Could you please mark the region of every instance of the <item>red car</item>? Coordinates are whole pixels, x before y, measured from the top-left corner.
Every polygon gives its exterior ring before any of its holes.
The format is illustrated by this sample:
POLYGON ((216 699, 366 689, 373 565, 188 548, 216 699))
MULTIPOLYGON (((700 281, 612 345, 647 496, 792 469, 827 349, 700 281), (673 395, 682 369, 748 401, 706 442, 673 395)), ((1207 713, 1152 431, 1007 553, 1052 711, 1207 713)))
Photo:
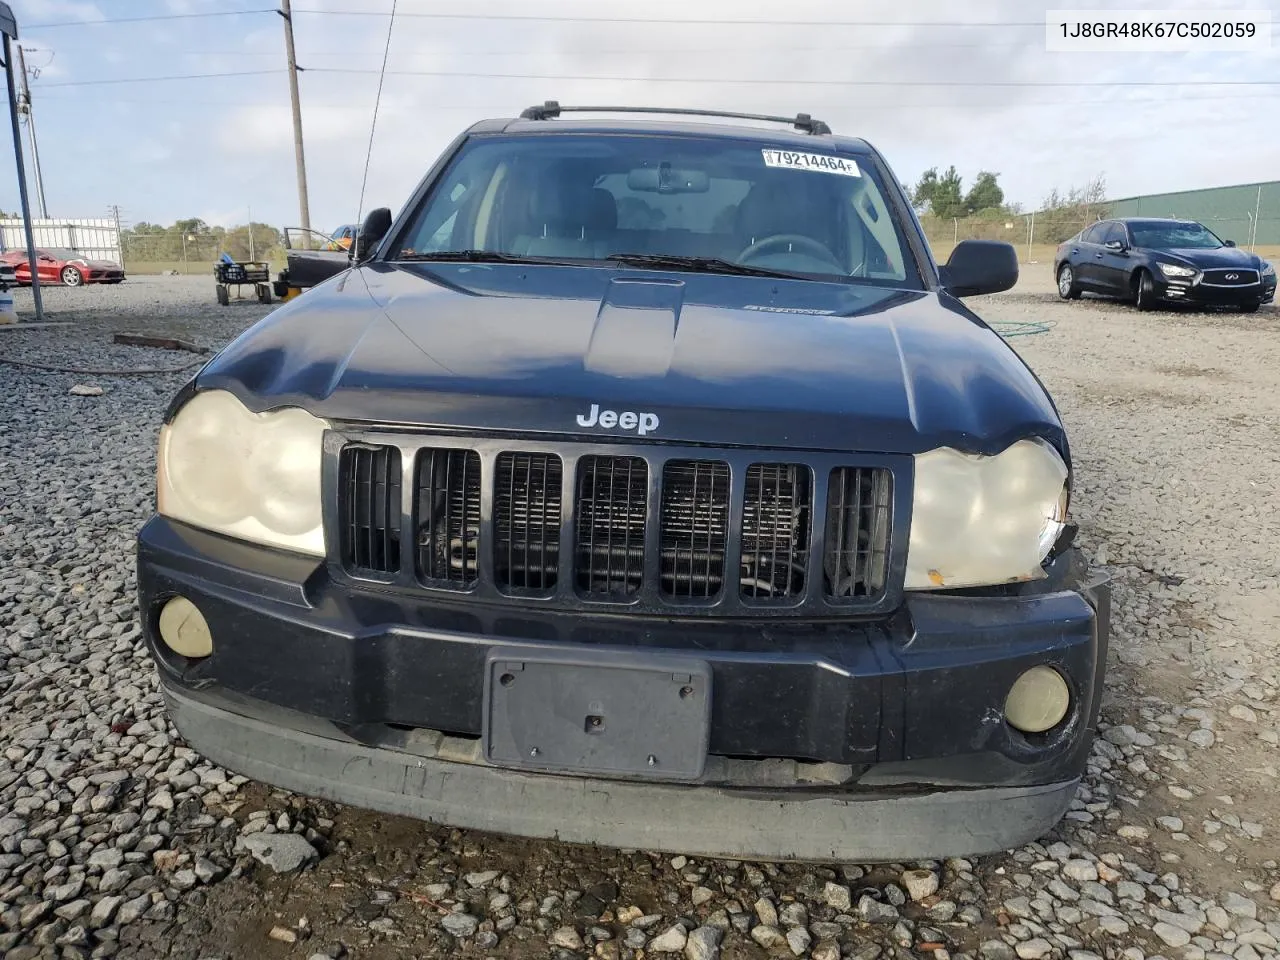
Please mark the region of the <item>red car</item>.
MULTIPOLYGON (((37 248, 38 274, 42 283, 57 283, 73 287, 91 283, 120 283, 124 278, 124 271, 120 264, 108 261, 90 260, 71 250, 52 248, 37 248)), ((25 250, 12 250, 0 254, 0 260, 13 265, 18 285, 31 285, 31 276, 28 256, 25 250)))

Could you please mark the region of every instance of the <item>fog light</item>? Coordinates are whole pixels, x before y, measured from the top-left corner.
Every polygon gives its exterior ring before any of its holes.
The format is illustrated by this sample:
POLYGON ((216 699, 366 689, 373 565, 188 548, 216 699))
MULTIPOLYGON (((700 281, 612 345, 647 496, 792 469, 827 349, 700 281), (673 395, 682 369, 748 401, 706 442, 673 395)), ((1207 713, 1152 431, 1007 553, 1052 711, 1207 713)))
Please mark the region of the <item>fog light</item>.
POLYGON ((212 652, 212 638, 207 622, 196 606, 184 597, 175 597, 167 602, 161 611, 159 619, 159 632, 162 639, 170 649, 182 656, 190 658, 208 657, 212 652))
POLYGON ((1049 666, 1039 665, 1025 672, 1016 680, 1009 692, 1005 706, 1005 717, 1009 724, 1020 731, 1028 733, 1041 733, 1051 729, 1061 722, 1066 715, 1070 705, 1070 693, 1068 685, 1059 672, 1049 666))

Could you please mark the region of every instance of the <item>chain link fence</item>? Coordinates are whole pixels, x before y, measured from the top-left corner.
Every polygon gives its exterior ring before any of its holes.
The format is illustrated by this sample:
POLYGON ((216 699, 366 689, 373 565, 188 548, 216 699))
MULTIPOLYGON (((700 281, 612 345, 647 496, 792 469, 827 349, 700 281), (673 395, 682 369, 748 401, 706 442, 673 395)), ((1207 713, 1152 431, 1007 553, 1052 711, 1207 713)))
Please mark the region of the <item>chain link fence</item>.
MULTIPOLYGON (((1054 212, 1046 213, 950 218, 922 216, 921 221, 936 259, 944 262, 958 242, 970 239, 1002 240, 1014 244, 1023 263, 1033 263, 1051 260, 1057 245, 1074 236, 1090 224, 1107 216, 1106 210, 1093 210, 1088 213, 1062 215, 1054 212)), ((1257 237, 1274 237, 1280 221, 1261 218, 1256 224, 1250 217, 1197 219, 1224 240, 1233 240, 1241 248, 1253 250, 1264 256, 1280 256, 1280 246, 1255 243, 1257 237)))
POLYGON ((215 262, 225 253, 238 261, 260 260, 269 262, 274 270, 283 266, 284 250, 279 233, 271 228, 255 225, 252 240, 246 227, 223 233, 201 233, 187 234, 171 230, 154 233, 138 233, 129 229, 122 232, 122 246, 127 272, 134 274, 164 273, 170 271, 193 275, 211 273, 215 262))

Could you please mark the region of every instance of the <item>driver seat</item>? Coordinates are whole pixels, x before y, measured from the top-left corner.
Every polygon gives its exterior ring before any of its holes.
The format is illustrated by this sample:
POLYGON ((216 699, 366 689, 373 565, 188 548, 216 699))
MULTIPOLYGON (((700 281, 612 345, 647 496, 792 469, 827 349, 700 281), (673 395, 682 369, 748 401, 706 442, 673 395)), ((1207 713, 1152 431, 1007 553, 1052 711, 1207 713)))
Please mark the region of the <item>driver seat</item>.
MULTIPOLYGON (((741 245, 737 253, 766 238, 783 234, 794 234, 813 239, 828 248, 837 259, 841 259, 849 243, 841 237, 840 222, 835 206, 841 200, 831 191, 798 183, 785 189, 776 181, 755 183, 738 206, 734 233, 741 245)), ((793 177, 806 176, 792 173, 793 177)))

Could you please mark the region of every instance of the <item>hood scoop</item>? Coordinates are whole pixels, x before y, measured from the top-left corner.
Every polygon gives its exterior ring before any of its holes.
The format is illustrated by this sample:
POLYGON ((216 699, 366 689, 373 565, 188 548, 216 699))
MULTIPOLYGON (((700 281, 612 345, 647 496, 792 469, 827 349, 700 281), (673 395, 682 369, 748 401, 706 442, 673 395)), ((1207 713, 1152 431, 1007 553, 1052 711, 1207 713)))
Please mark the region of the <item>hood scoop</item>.
POLYGON ((675 342, 686 285, 681 281, 634 278, 614 278, 608 285, 601 301, 584 359, 584 369, 593 373, 624 378, 663 377, 669 372, 675 350, 675 342))

